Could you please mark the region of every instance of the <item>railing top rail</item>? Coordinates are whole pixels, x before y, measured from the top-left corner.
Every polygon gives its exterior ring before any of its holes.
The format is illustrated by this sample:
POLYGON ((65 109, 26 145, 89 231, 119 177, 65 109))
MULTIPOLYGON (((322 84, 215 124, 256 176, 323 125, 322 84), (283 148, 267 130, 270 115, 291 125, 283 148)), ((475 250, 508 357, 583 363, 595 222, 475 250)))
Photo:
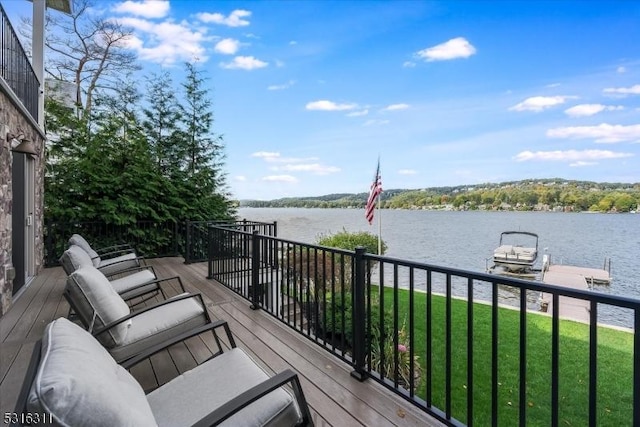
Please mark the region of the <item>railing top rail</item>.
MULTIPOLYGON (((321 250, 345 255, 350 256, 355 256, 355 251, 352 251, 338 248, 316 245, 311 244, 304 242, 280 238, 274 236, 260 235, 261 238, 267 240, 272 240, 288 244, 308 247, 312 249, 321 250)), ((215 228, 238 234, 244 235, 248 237, 252 236, 254 233, 251 231, 246 231, 229 229, 218 225, 210 225, 210 228, 215 228)))

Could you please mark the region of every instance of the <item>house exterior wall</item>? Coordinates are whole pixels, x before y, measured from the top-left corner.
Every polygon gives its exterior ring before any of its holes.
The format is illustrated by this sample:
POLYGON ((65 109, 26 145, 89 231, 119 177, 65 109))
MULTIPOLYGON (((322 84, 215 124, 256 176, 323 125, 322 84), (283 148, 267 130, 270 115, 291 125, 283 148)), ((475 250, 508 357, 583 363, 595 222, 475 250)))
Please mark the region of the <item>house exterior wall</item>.
POLYGON ((12 168, 12 161, 11 142, 6 139, 6 132, 22 133, 33 142, 40 155, 35 160, 35 207, 34 211, 35 243, 35 275, 42 269, 44 257, 44 168, 45 164, 44 155, 44 138, 38 129, 29 118, 25 116, 24 110, 16 106, 15 102, 2 87, 0 91, 0 140, 1 144, 0 157, 0 316, 4 315, 13 302, 13 281, 7 278, 7 274, 13 267, 12 238, 12 213, 13 209, 12 168))

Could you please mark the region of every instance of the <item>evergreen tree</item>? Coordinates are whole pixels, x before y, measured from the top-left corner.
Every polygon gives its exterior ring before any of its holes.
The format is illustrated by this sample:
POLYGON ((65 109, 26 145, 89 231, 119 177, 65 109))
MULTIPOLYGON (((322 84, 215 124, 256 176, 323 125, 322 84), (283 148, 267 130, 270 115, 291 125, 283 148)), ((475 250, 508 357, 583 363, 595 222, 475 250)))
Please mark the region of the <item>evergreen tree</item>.
POLYGON ((164 72, 159 75, 154 74, 147 80, 146 95, 147 107, 143 109, 144 118, 142 123, 146 133, 152 157, 162 175, 171 178, 181 167, 182 160, 184 156, 184 148, 181 143, 183 136, 179 126, 181 118, 180 107, 173 88, 173 82, 168 72, 164 72))
POLYGON ((165 221, 171 217, 164 198, 160 197, 163 186, 162 177, 156 172, 148 148, 146 136, 137 115, 136 110, 140 95, 131 82, 127 81, 115 96, 105 96, 97 98, 93 116, 94 132, 78 169, 84 173, 84 197, 81 205, 89 219, 97 219, 109 224, 133 224, 141 220, 165 221))
POLYGON ((184 92, 184 99, 180 108, 183 127, 184 167, 185 180, 181 184, 180 193, 183 200, 187 202, 186 213, 186 218, 195 219, 230 219, 233 213, 226 184, 226 178, 223 172, 224 158, 224 147, 222 135, 213 133, 214 118, 211 109, 212 102, 209 96, 209 90, 204 87, 205 79, 200 71, 192 63, 187 63, 185 67, 186 73, 185 81, 182 85, 184 92))

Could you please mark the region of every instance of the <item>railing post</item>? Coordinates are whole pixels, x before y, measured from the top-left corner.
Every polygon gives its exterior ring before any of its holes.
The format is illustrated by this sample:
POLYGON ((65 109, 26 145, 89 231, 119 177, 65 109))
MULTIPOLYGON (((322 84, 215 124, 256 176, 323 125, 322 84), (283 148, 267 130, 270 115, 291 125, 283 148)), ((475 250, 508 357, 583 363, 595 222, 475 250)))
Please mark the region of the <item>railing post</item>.
POLYGON ((251 309, 256 310, 260 308, 260 291, 261 291, 259 282, 260 280, 260 238, 258 230, 254 230, 252 233, 251 244, 251 287, 250 298, 252 303, 250 307, 251 309))
POLYGON ((366 329, 366 321, 368 314, 366 310, 365 293, 365 289, 366 261, 364 260, 365 248, 361 246, 355 248, 354 267, 354 276, 352 317, 354 329, 353 344, 353 358, 354 370, 350 375, 360 381, 364 381, 368 376, 366 369, 366 350, 367 346, 366 329))
POLYGON ((188 219, 185 223, 186 228, 185 253, 185 264, 189 264, 191 259, 191 248, 192 250, 191 243, 191 239, 192 241, 190 222, 188 219))
POLYGON ((207 279, 213 279, 213 262, 214 246, 213 242, 214 236, 214 227, 210 225, 208 227, 208 274, 207 279))

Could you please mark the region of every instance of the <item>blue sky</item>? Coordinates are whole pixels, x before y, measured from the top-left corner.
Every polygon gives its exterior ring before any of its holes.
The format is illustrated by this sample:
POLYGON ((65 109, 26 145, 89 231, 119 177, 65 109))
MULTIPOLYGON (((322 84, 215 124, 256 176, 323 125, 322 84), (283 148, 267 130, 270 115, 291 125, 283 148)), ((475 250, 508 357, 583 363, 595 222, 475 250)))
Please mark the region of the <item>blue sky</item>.
MULTIPOLYGON (((229 186, 236 199, 266 199, 368 191, 379 155, 384 188, 418 188, 551 177, 612 182, 640 182, 640 2, 628 0, 590 1, 321 1, 250 1, 167 1, 101 1, 96 12, 133 26, 136 33, 127 46, 137 52, 146 72, 165 66, 179 83, 185 61, 197 57, 206 73, 213 97, 216 131, 224 135, 229 186)), ((31 4, 25 0, 2 1, 13 23, 19 15, 29 15, 31 4)))

